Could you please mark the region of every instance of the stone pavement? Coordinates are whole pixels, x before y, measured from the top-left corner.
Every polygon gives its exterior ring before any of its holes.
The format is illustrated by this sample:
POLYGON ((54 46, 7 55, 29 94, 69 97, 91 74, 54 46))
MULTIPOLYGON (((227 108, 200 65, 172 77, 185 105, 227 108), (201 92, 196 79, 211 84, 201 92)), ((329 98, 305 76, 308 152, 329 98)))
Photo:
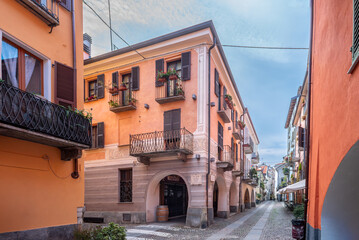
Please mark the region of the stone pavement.
POLYGON ((241 213, 232 216, 227 219, 216 218, 214 223, 209 228, 205 229, 190 228, 185 226, 183 222, 175 222, 157 223, 134 225, 124 225, 127 229, 127 240, 162 239, 174 239, 178 240, 183 239, 197 239, 220 240, 239 239, 250 240, 259 239, 257 240, 291 239, 291 220, 293 216, 291 212, 287 210, 282 202, 269 201, 260 204, 256 207, 241 213))

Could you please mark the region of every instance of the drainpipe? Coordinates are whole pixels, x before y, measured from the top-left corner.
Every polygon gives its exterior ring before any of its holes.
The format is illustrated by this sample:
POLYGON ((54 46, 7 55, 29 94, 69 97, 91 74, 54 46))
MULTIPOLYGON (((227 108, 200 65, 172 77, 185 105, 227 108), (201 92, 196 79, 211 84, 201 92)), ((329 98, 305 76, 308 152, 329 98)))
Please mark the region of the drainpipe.
MULTIPOLYGON (((244 129, 239 130, 242 132, 243 140, 242 142, 241 140, 241 147, 240 152, 241 150, 240 168, 242 169, 241 167, 241 163, 245 164, 244 163, 244 146, 243 148, 244 140, 244 129)), ((239 189, 240 201, 242 197, 242 184, 244 173, 244 165, 243 168, 243 174, 240 178, 240 184, 239 188, 241 189, 239 189)), ((241 116, 240 115, 240 120, 244 122, 244 116, 246 112, 246 108, 243 108, 243 112, 241 116)), ((241 201, 240 202, 240 211, 241 209, 241 201)), ((243 198, 242 201, 244 200, 243 198)))
POLYGON ((74 179, 78 179, 79 178, 78 165, 78 160, 76 157, 74 160, 74 171, 75 172, 71 173, 71 177, 74 179))
POLYGON ((73 60, 74 78, 74 105, 77 106, 77 77, 76 56, 76 40, 75 23, 75 1, 73 0, 72 3, 72 33, 73 51, 73 60))
POLYGON ((211 140, 210 133, 211 135, 210 126, 210 119, 211 113, 210 115, 211 109, 211 96, 210 98, 211 90, 211 50, 215 47, 216 43, 216 37, 214 37, 213 43, 210 47, 208 51, 208 154, 207 165, 206 184, 206 196, 207 216, 207 225, 209 225, 208 222, 208 212, 209 204, 208 206, 209 192, 209 181, 210 169, 210 165, 211 153, 210 155, 211 140))
POLYGON ((304 236, 306 239, 307 227, 307 214, 308 202, 309 174, 309 169, 310 137, 310 133, 311 111, 311 79, 312 57, 312 49, 313 41, 312 43, 313 35, 313 27, 314 9, 313 11, 314 5, 314 1, 312 0, 310 1, 311 5, 311 17, 310 34, 309 55, 308 77, 308 100, 307 104, 309 104, 308 107, 308 115, 306 125, 306 138, 305 151, 306 155, 305 162, 305 168, 306 166, 305 172, 306 178, 305 185, 304 216, 304 218, 306 225, 304 229, 304 236))

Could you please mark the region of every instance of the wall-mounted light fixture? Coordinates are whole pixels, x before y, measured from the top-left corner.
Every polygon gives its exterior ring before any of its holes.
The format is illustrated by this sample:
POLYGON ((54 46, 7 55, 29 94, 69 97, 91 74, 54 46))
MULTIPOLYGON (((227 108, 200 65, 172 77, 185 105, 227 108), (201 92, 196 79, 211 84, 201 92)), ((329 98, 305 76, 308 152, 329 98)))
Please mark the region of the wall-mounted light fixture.
POLYGON ((231 126, 230 127, 229 125, 228 130, 231 130, 231 126))
POLYGON ((147 104, 144 104, 144 106, 147 110, 148 109, 151 107, 147 104))
POLYGON ((195 157, 197 160, 200 160, 200 154, 196 154, 195 157))
POLYGON ((194 100, 198 99, 197 98, 196 94, 192 94, 192 99, 194 100))
POLYGON ((210 105, 211 107, 215 107, 216 103, 215 105, 215 102, 211 102, 210 105))
POLYGON ((211 159, 210 157, 210 162, 214 162, 215 160, 216 159, 212 157, 211 159))

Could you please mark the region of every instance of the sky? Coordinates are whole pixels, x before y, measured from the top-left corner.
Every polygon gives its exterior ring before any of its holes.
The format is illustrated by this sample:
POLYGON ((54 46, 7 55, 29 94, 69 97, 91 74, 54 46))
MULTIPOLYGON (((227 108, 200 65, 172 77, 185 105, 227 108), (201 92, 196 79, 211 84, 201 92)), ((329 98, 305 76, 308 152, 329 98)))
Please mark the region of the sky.
MULTIPOLYGON (((293 47, 307 48, 309 46, 310 10, 309 0, 178 0, 174 1, 166 0, 110 0, 112 21, 112 28, 124 38, 130 45, 212 19, 222 44, 260 46, 293 47)), ((279 50, 257 49, 231 48, 226 47, 224 50, 238 88, 244 103, 248 109, 260 141, 259 149, 260 161, 267 164, 273 165, 282 161, 286 151, 287 136, 284 127, 289 106, 290 98, 296 95, 298 88, 303 82, 307 64, 308 50, 279 50)), ((84 31, 92 37, 92 56, 103 54, 111 50, 109 29, 84 3, 84 31)), ((109 18, 108 5, 108 0, 85 0, 107 23, 109 18)), ((119 48, 128 46, 120 39, 113 34, 113 43, 119 48)))

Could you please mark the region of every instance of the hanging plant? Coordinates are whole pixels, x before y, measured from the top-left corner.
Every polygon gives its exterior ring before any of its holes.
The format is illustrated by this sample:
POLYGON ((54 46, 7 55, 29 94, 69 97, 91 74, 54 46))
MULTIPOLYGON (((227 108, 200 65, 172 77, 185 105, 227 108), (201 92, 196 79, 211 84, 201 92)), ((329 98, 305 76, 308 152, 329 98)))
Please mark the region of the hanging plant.
POLYGON ((170 70, 169 70, 167 74, 168 74, 169 78, 168 76, 169 80, 177 80, 178 79, 178 75, 176 70, 174 69, 170 70))
POLYGON ((167 82, 168 78, 168 74, 167 73, 162 71, 158 71, 157 76, 157 80, 160 82, 167 82))
POLYGON ((118 90, 121 91, 126 91, 128 89, 125 83, 123 81, 120 85, 118 90))
POLYGON ((239 120, 238 119, 238 124, 241 129, 244 129, 245 127, 245 123, 243 121, 239 120))
POLYGON ((113 83, 112 86, 112 88, 109 88, 109 92, 112 94, 114 94, 118 93, 119 89, 117 84, 115 83, 113 83))

